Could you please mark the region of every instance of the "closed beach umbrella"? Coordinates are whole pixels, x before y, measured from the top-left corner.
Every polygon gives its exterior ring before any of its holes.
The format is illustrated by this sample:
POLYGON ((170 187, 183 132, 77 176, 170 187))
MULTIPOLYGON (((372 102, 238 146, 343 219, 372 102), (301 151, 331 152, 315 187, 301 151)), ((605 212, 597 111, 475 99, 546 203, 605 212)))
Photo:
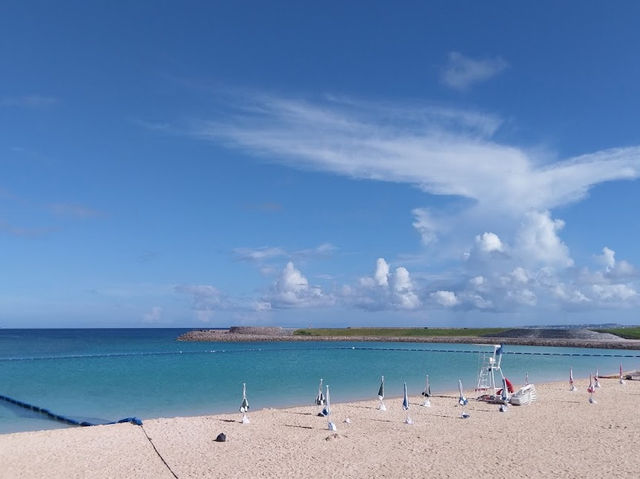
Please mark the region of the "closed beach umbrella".
MULTIPOLYGON (((507 405, 509 402, 509 398, 507 381, 506 378, 503 378, 502 383, 501 400, 503 404, 503 405, 507 405)), ((507 409, 501 408, 501 411, 505 411, 507 409)))
POLYGON ((597 368, 596 371, 594 378, 594 388, 600 388, 601 386, 599 382, 599 371, 597 368))
POLYGON ((619 383, 621 384, 625 384, 625 382, 623 378, 623 370, 622 365, 620 362, 619 371, 619 383))
POLYGON ((381 379, 381 383, 378 392, 378 397, 379 401, 378 410, 385 411, 386 411, 386 407, 383 401, 384 397, 384 376, 382 376, 381 379))
POLYGON ((462 382, 460 378, 459 381, 459 399, 458 401, 461 406, 463 406, 467 405, 468 401, 466 397, 464 396, 462 382))
POLYGON ((331 413, 330 400, 330 396, 329 387, 327 384, 326 388, 325 405, 322 411, 322 415, 326 417, 330 415, 331 413))
POLYGON ((402 407, 404 410, 408 410, 409 408, 409 401, 408 399, 407 386, 405 381, 404 386, 404 393, 403 398, 402 407))
POLYGON ((426 379, 425 388, 423 392, 422 393, 423 396, 428 398, 432 396, 429 379, 429 375, 426 375, 426 379))
MULTIPOLYGON (((325 407, 322 412, 322 413, 325 417, 330 416, 331 413, 330 398, 329 386, 327 384, 326 389, 326 402, 325 407)), ((337 429, 335 425, 332 421, 328 421, 328 429, 332 431, 336 431, 337 429)))
POLYGON ((577 388, 576 387, 574 383, 572 368, 570 368, 569 382, 570 386, 570 391, 576 391, 577 388))
POLYGON ((595 404, 598 402, 594 399, 593 395, 595 392, 595 387, 592 380, 592 376, 590 373, 589 381, 589 385, 586 391, 590 394, 589 401, 591 404, 595 404))
POLYGON ((242 403, 241 404, 240 408, 240 412, 244 413, 248 412, 249 408, 249 405, 248 400, 246 396, 246 383, 243 383, 242 403))
POLYGON ((426 398, 425 399, 423 403, 423 406, 429 407, 431 406, 430 401, 430 397, 432 396, 429 379, 429 375, 426 375, 426 379, 425 388, 422 393, 422 396, 426 398))
POLYGON ((410 417, 408 412, 409 408, 409 404, 407 388, 406 382, 404 382, 404 389, 402 406, 403 410, 407 411, 407 416, 405 420, 406 425, 407 424, 413 424, 413 420, 410 417))
MULTIPOLYGON (((464 395, 462 383, 461 379, 460 378, 458 382, 459 388, 459 397, 458 401, 459 405, 463 406, 463 407, 468 404, 468 400, 467 399, 464 395)), ((466 419, 470 417, 468 413, 463 410, 460 417, 464 419, 466 419)))
POLYGON ((243 383, 242 403, 241 404, 240 409, 239 409, 241 413, 243 413, 242 421, 240 421, 244 424, 246 424, 250 422, 246 414, 247 413, 249 409, 249 405, 248 400, 246 396, 246 383, 243 383))
POLYGON ((321 377, 319 385, 318 392, 318 393, 315 401, 317 406, 323 406, 325 403, 325 397, 323 393, 323 380, 321 377))

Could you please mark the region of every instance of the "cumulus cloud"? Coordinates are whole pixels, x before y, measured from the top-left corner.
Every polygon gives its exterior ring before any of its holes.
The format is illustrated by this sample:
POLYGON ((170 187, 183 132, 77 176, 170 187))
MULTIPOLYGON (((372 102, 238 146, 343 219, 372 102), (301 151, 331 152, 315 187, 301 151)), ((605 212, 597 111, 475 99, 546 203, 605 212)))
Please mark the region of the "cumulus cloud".
POLYGON ((591 287, 594 293, 599 299, 606 301, 626 301, 630 299, 635 298, 638 294, 629 284, 595 284, 591 287))
POLYGON ((554 266, 563 268, 568 267, 573 265, 573 261, 570 256, 568 247, 559 237, 557 233, 564 227, 564 221, 557 219, 553 220, 549 211, 542 212, 530 212, 526 214, 517 234, 516 241, 516 245, 522 261, 549 266, 554 266))
POLYGON ((477 247, 483 252, 488 253, 496 252, 500 252, 504 251, 504 247, 502 242, 496 233, 486 232, 481 235, 477 235, 475 239, 477 247))
POLYGON ((376 269, 374 275, 374 279, 378 286, 382 286, 384 287, 388 286, 389 266, 384 258, 378 258, 376 264, 376 269))
POLYGON ((418 308, 420 305, 420 299, 414 291, 414 286, 407 269, 403 267, 397 267, 393 279, 393 295, 399 308, 412 310, 418 308))
POLYGON ((487 113, 459 109, 359 101, 333 97, 308 101, 256 94, 224 106, 225 112, 211 120, 192 122, 190 134, 297 168, 316 170, 354 178, 410 184, 429 194, 462 197, 461 208, 439 213, 434 207, 412 209, 413 225, 430 254, 449 249, 456 252, 446 257, 448 271, 440 270, 438 281, 428 281, 432 272, 418 271, 411 265, 413 278, 404 267, 392 269, 383 257, 378 260, 373 273, 341 286, 331 295, 314 286, 292 265, 306 254, 330 254, 331 247, 294 251, 271 247, 234 251, 239 259, 258 262, 286 259, 290 262, 263 302, 271 307, 310 307, 330 301, 344 301, 344 305, 373 310, 448 307, 501 311, 538 307, 617 307, 637 301, 637 273, 631 264, 616 259, 613 249, 604 249, 600 261, 604 270, 593 272, 575 268, 569 248, 561 238, 564 222, 552 214, 553 209, 584 198, 592 186, 612 180, 631 180, 640 177, 640 146, 632 146, 598 151, 571 158, 557 159, 552 152, 544 155, 497 138, 502 119, 487 113), (450 262, 466 250, 472 258, 455 266, 450 262))
POLYGON ((602 251, 602 255, 596 256, 596 261, 604 267, 604 274, 610 278, 622 279, 636 276, 636 270, 631 264, 624 260, 617 261, 615 256, 617 252, 605 246, 602 251))
POLYGON ((612 250, 605 246, 602 251, 602 255, 598 257, 599 262, 604 265, 607 271, 611 271, 615 266, 616 261, 615 260, 615 251, 612 250))
POLYGON ((343 285, 340 296, 345 305, 370 310, 414 310, 419 308, 422 304, 413 281, 409 272, 404 266, 397 267, 392 274, 388 262, 383 258, 378 258, 373 276, 361 277, 355 286, 343 285))
POLYGON ((279 277, 273 285, 268 295, 262 300, 261 304, 263 309, 269 309, 273 308, 278 309, 300 307, 314 307, 330 305, 333 301, 333 298, 323 293, 320 287, 310 285, 306 277, 296 268, 292 262, 288 262, 279 277))
POLYGON ((508 67, 508 63, 500 57, 485 59, 475 59, 465 56, 458 52, 450 52, 448 56, 448 62, 441 72, 441 80, 443 84, 453 89, 460 90, 466 90, 474 84, 486 81, 502 72, 508 67))
POLYGON ((454 292, 450 291, 439 290, 432 293, 431 296, 437 304, 446 307, 451 307, 455 306, 459 304, 459 300, 454 292))

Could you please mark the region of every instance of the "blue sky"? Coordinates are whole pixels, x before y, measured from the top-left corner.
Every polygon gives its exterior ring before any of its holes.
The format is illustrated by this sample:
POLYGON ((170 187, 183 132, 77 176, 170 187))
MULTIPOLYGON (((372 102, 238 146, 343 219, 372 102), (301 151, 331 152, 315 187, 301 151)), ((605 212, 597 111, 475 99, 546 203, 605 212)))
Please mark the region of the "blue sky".
POLYGON ((404 325, 449 326, 638 322, 639 274, 640 139, 637 117, 640 106, 640 35, 636 26, 640 8, 634 1, 602 6, 599 2, 515 4, 511 2, 397 2, 228 2, 5 2, 0 10, 0 327, 119 327, 226 326, 232 324, 272 324, 290 326, 404 325))

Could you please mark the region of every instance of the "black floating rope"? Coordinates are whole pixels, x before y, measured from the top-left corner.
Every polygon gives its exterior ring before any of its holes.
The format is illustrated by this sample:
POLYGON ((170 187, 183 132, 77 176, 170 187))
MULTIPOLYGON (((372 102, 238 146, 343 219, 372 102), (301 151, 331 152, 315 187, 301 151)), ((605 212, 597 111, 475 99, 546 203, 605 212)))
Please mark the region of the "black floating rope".
MULTIPOLYGON (((258 352, 266 353, 273 352, 303 351, 342 350, 367 351, 421 352, 441 353, 476 354, 486 352, 482 350, 431 348, 409 348, 362 346, 326 346, 316 348, 312 350, 304 347, 274 348, 257 348, 223 349, 185 351, 159 351, 137 352, 68 355, 52 356, 12 357, 0 358, 0 362, 64 360, 75 359, 118 358, 156 356, 181 355, 237 354, 241 353, 258 352)), ((524 351, 506 351, 502 354, 517 355, 571 357, 600 357, 623 358, 640 358, 640 351, 630 350, 636 353, 583 353, 524 351)))
POLYGON ((124 423, 130 423, 141 426, 143 424, 141 419, 134 417, 126 418, 111 422, 101 423, 93 423, 86 421, 80 421, 64 416, 56 414, 45 408, 43 408, 20 401, 4 395, 0 395, 0 399, 23 408, 46 416, 50 419, 71 425, 80 426, 87 426, 106 425, 124 423))

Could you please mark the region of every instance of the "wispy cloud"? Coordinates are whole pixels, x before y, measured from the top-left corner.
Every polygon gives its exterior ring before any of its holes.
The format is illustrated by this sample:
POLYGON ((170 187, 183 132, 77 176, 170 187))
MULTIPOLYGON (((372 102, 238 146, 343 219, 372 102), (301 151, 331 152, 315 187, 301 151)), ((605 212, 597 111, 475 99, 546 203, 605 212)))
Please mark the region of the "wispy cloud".
POLYGON ((43 236, 56 231, 56 228, 50 227, 38 227, 36 228, 19 226, 11 224, 1 219, 0 220, 0 233, 4 233, 12 236, 28 238, 34 238, 43 236))
POLYGON ((11 107, 32 108, 34 109, 50 107, 59 103, 59 99, 54 97, 31 94, 33 95, 13 96, 4 97, 0 99, 0 106, 11 107))
POLYGON ((259 263, 265 262, 277 258, 304 259, 315 257, 319 257, 331 255, 337 248, 333 245, 329 243, 323 243, 315 247, 298 250, 288 251, 280 247, 270 247, 266 246, 255 248, 237 248, 232 251, 237 260, 259 263))
POLYGON ((315 103, 256 95, 251 102, 252 108, 244 108, 244 103, 232 114, 226 115, 224 120, 203 121, 193 124, 192 134, 204 139, 223 143, 294 167, 326 171, 349 177, 414 184, 430 194, 457 195, 474 200, 479 207, 518 215, 530 210, 547 210, 583 198, 591 186, 607 181, 622 179, 634 179, 640 176, 640 147, 614 148, 546 164, 523 148, 495 141, 493 135, 501 121, 492 115, 460 110, 424 107, 402 107, 368 103, 327 101, 315 103))
POLYGON ((79 218, 91 218, 101 216, 101 212, 83 205, 70 203, 53 203, 48 205, 49 210, 54 214, 58 216, 65 216, 79 218))
POLYGON ((448 61, 441 71, 441 79, 442 83, 451 88, 462 91, 466 90, 476 83, 486 81, 502 72, 508 67, 508 63, 500 57, 484 59, 475 59, 465 56, 458 52, 449 52, 448 61))

